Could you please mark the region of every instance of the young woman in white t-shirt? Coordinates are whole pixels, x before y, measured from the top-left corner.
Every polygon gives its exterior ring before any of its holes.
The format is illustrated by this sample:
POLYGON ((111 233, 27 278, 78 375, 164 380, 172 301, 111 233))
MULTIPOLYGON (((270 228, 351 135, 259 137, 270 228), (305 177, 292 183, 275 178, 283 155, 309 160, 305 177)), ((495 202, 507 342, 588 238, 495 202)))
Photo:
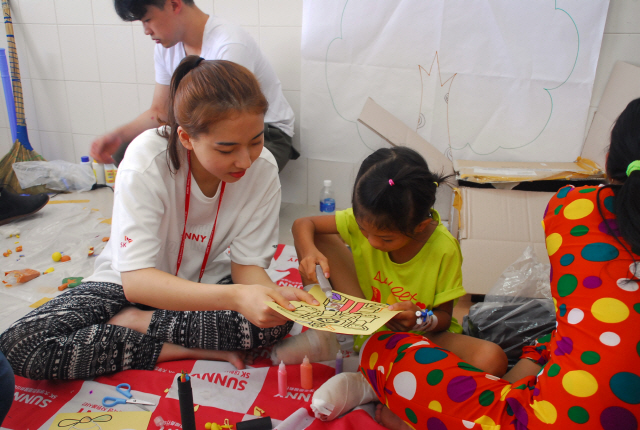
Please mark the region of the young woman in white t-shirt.
POLYGON ((239 368, 244 368, 244 351, 272 344, 287 335, 293 323, 266 306, 268 300, 292 309, 289 299, 318 304, 313 297, 300 289, 276 286, 265 272, 277 243, 280 190, 277 165, 272 155, 263 146, 264 115, 269 106, 254 76, 243 66, 223 60, 206 61, 196 56, 187 56, 173 74, 167 125, 143 133, 132 142, 120 167, 115 188, 111 240, 96 262, 94 274, 81 285, 57 297, 13 324, 0 338, 0 347, 17 375, 33 379, 80 379, 131 369, 152 370, 158 362, 185 359, 227 360, 239 368))

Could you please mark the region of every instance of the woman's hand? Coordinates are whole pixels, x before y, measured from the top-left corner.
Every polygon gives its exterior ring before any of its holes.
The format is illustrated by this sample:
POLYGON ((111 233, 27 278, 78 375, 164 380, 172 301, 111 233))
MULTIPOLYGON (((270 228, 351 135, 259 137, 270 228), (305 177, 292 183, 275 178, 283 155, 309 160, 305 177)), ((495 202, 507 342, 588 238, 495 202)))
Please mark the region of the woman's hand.
POLYGON ((421 309, 411 301, 403 301, 391 305, 388 309, 392 311, 402 311, 386 323, 386 325, 391 331, 405 332, 411 330, 416 324, 417 319, 416 315, 416 311, 421 311, 421 309))
POLYGON ((318 280, 316 274, 316 265, 320 265, 325 276, 328 279, 330 275, 328 260, 319 250, 315 249, 316 250, 303 256, 302 257, 299 262, 299 270, 302 280, 303 285, 317 284, 318 280))
POLYGON ((312 295, 305 291, 301 289, 293 287, 279 287, 276 291, 280 293, 286 300, 293 301, 303 301, 311 305, 318 305, 320 304, 312 295))
POLYGON ((288 300, 301 300, 306 301, 312 304, 318 304, 312 296, 302 290, 286 287, 282 288, 284 295, 278 290, 261 285, 247 285, 239 284, 234 286, 239 290, 236 299, 236 305, 234 309, 245 317, 253 324, 261 328, 266 328, 278 326, 286 323, 288 319, 271 308, 265 303, 269 301, 275 302, 284 308, 290 310, 296 309, 288 300), (289 291, 289 289, 298 291, 297 292, 289 291))

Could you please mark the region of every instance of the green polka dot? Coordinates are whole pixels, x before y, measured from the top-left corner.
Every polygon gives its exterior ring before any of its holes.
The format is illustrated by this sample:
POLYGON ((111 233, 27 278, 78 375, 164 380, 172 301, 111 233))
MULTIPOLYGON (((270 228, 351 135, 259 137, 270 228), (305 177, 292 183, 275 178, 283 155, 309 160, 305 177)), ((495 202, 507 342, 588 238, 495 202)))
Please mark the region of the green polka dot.
POLYGON ((543 336, 537 339, 537 342, 540 343, 546 343, 550 341, 551 339, 551 333, 548 334, 543 336))
POLYGON ((633 307, 636 312, 639 313, 640 313, 640 303, 636 303, 633 307))
POLYGON ((380 336, 380 337, 377 339, 381 341, 387 339, 397 333, 393 333, 388 333, 380 336))
POLYGON ((412 346, 412 344, 405 344, 398 348, 398 353, 403 353, 404 351, 412 346))
POLYGON ((589 415, 587 411, 583 408, 579 406, 574 406, 568 409, 568 416, 570 420, 578 424, 583 424, 589 421, 589 415))
POLYGON ((586 189, 583 189, 579 190, 579 193, 588 193, 592 192, 596 190, 596 188, 590 188, 586 189))
POLYGON ((417 418, 416 414, 409 408, 405 408, 405 413, 407 417, 412 423, 417 424, 418 419, 417 418))
POLYGON ((570 232, 571 235, 575 237, 583 236, 583 235, 587 234, 589 230, 587 226, 582 225, 578 225, 578 226, 573 227, 570 232))
POLYGON ((578 280, 574 275, 570 274, 564 274, 558 281, 557 290, 560 297, 565 297, 569 295, 574 292, 578 284, 578 280))
POLYGON ((485 390, 487 391, 482 392, 479 397, 479 401, 480 405, 484 406, 488 406, 492 404, 495 398, 495 397, 494 393, 490 390, 485 390))
POLYGON ((396 363, 400 361, 400 360, 404 358, 405 354, 403 353, 399 353, 394 361, 394 363, 396 363))
POLYGON ((483 372, 483 371, 465 362, 459 362, 458 365, 459 368, 464 370, 476 372, 483 372))
POLYGON ((582 362, 588 365, 592 365, 597 364, 600 360, 600 356, 597 352, 591 351, 585 351, 581 356, 581 358, 582 362))
POLYGON ((636 350, 637 348, 637 352, 640 357, 640 342, 638 342, 637 346, 636 350))
POLYGON ((528 387, 527 386, 526 384, 525 384, 521 384, 523 385, 520 385, 516 387, 514 387, 514 389, 523 390, 528 387))
POLYGON ((552 377, 557 376, 561 369, 559 365, 554 363, 555 364, 551 365, 547 373, 549 377, 552 377))
POLYGON ((427 383, 432 386, 434 386, 441 382, 443 378, 443 371, 439 369, 435 369, 430 372, 427 376, 427 383))
POLYGON ((554 214, 557 215, 558 215, 558 214, 561 210, 563 206, 564 205, 560 205, 554 210, 554 214))

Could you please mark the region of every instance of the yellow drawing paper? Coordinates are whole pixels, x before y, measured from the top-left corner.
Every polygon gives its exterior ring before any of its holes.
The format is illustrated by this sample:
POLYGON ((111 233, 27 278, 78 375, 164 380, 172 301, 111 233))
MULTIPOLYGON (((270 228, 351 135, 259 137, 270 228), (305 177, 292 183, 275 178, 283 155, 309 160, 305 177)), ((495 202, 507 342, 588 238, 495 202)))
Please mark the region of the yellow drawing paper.
POLYGON ((62 429, 75 430, 146 430, 153 412, 137 411, 135 412, 93 412, 71 413, 61 413, 56 416, 48 430, 58 430, 62 429))
POLYGON ((309 292, 313 296, 319 301, 320 305, 313 306, 301 301, 290 301, 296 308, 292 311, 288 310, 273 302, 266 302, 270 307, 290 319, 304 326, 314 329, 344 334, 365 335, 372 334, 398 313, 400 311, 388 311, 388 305, 365 300, 332 290, 331 298, 326 297, 318 285, 314 285, 309 292))

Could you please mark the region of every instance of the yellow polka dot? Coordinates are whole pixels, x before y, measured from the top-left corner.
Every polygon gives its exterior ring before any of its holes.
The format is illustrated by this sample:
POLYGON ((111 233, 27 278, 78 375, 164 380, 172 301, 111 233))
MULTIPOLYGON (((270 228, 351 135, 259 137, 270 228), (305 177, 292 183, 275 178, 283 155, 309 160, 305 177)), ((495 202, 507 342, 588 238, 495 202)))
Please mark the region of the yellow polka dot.
POLYGON ((594 209, 594 204, 591 200, 585 199, 578 199, 566 206, 563 212, 564 216, 568 219, 573 220, 581 219, 589 215, 594 209))
POLYGON ((437 412, 442 412, 442 407, 440 403, 438 401, 434 400, 429 403, 428 408, 437 412))
POLYGON ((553 233, 546 237, 546 245, 549 257, 550 256, 552 256, 560 247, 562 243, 562 236, 558 233, 553 233))
POLYGON ((607 323, 617 323, 626 320, 630 312, 626 304, 617 299, 611 298, 602 298, 595 301, 591 307, 591 311, 594 317, 599 321, 607 323))
POLYGON ((369 362, 369 369, 375 369, 375 365, 377 361, 378 357, 378 356, 377 352, 373 352, 370 357, 369 362))
POLYGON ((556 313, 557 313, 559 308, 558 309, 557 301, 555 297, 552 298, 554 304, 556 313))
POLYGON ((507 395, 511 389, 511 385, 508 385, 504 387, 501 392, 501 396, 500 397, 501 401, 504 401, 507 395))
POLYGON ((562 380, 562 384, 564 388, 568 393, 577 397, 589 397, 596 393, 598 389, 598 382, 591 374, 583 370, 573 370, 575 371, 570 371, 565 374, 562 380))
POLYGON ((543 219, 541 222, 543 230, 544 232, 545 230, 545 224, 543 219))
POLYGON ((546 401, 539 401, 534 400, 533 404, 531 406, 537 418, 541 421, 546 424, 554 424, 557 419, 557 412, 555 407, 550 402, 546 401))
POLYGON ((392 366, 393 366, 393 362, 390 362, 389 364, 386 378, 388 379, 391 374, 392 366))
POLYGON ((490 426, 495 426, 495 421, 491 418, 485 415, 482 416, 474 421, 475 423, 480 424, 484 427, 485 425, 490 426))

